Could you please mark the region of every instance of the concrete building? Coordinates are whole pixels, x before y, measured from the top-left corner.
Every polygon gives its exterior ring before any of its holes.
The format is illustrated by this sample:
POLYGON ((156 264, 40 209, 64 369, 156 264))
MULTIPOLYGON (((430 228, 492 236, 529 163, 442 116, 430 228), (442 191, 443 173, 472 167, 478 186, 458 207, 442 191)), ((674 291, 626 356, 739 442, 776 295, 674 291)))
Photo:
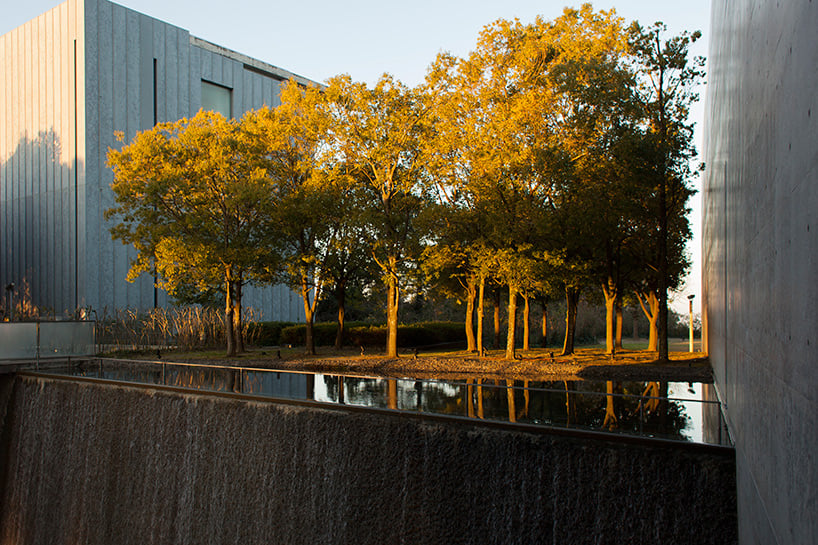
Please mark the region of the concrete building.
MULTIPOLYGON (((114 204, 109 186, 114 176, 106 164, 107 149, 115 145, 114 131, 123 131, 127 139, 159 122, 192 116, 202 107, 238 117, 248 109, 278 104, 280 83, 292 78, 309 83, 292 73, 191 36, 188 31, 104 0, 70 0, 0 37, 0 269, 0 286, 29 281, 34 303, 60 313, 80 307, 146 309, 167 304, 167 295, 155 292, 152 279, 145 275, 132 285, 124 279, 134 251, 111 238, 103 213, 114 204)), ((302 320, 297 296, 283 286, 262 289, 246 288, 244 304, 262 312, 265 319, 302 320)))
POLYGON ((736 449, 740 544, 818 544, 818 70, 818 1, 776 2, 769 0, 714 0, 712 10, 705 152, 703 278, 706 343, 736 449))

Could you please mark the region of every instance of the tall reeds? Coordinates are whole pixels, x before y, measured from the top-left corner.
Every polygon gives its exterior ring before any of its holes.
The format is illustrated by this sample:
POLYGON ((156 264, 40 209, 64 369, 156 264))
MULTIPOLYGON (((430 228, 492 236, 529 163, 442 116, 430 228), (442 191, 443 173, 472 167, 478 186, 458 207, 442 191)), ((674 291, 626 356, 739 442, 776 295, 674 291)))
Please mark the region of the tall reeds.
MULTIPOLYGON (((100 313, 93 311, 90 317, 96 320, 96 335, 99 351, 122 350, 132 350, 137 351, 174 349, 185 350, 197 350, 223 347, 225 342, 224 314, 218 309, 195 306, 168 308, 159 308, 144 312, 139 312, 132 309, 115 309, 111 311, 107 307, 100 313)), ((256 321, 258 314, 253 308, 244 309, 243 324, 243 332, 247 343, 252 343, 253 339, 248 338, 255 330, 249 326, 256 321)))

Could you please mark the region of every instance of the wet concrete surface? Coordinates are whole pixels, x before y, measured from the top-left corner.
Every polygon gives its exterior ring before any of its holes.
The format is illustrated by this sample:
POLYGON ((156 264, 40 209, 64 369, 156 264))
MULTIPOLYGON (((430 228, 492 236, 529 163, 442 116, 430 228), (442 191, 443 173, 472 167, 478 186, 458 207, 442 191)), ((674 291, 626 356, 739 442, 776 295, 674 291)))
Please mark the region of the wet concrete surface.
POLYGON ((0 543, 50 544, 65 543, 290 543, 730 543, 736 541, 735 458, 729 449, 657 446, 504 430, 467 423, 450 423, 378 413, 275 404, 208 394, 195 394, 19 375, 9 393, 0 454, 5 461, 0 516, 0 543))

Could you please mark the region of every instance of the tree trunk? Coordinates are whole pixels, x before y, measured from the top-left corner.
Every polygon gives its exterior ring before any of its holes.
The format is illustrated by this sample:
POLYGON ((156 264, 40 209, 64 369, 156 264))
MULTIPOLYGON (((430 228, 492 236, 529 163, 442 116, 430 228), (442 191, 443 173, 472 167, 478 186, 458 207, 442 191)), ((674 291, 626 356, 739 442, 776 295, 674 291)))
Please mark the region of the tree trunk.
POLYGON ((622 343, 623 321, 623 317, 622 298, 618 297, 616 301, 616 330, 615 347, 618 351, 623 349, 622 343))
POLYGON ((509 422, 516 422, 516 411, 513 386, 513 381, 506 379, 507 389, 508 410, 509 418, 509 422))
POLYGON ((606 390, 608 395, 606 395, 606 410, 603 423, 603 427, 613 431, 617 426, 617 419, 614 406, 613 387, 613 381, 606 381, 606 390))
POLYGON ((530 351, 530 326, 529 322, 530 310, 529 297, 524 295, 524 310, 523 314, 524 316, 523 325, 524 329, 523 340, 523 351, 530 351))
POLYGON ((315 355, 314 326, 315 296, 311 302, 310 297, 312 291, 310 286, 311 282, 310 276, 304 271, 301 272, 301 296, 303 304, 305 319, 305 353, 309 355, 315 355))
POLYGON ((472 383, 472 379, 466 379, 467 391, 467 416, 473 419, 475 415, 474 408, 474 393, 472 383))
POLYGON ((467 343, 467 351, 471 352, 475 351, 476 343, 474 328, 474 301, 476 294, 476 284, 474 279, 469 278, 467 286, 467 298, 465 324, 467 343))
POLYGON ((306 375, 306 389, 305 396, 306 394, 306 399, 311 401, 315 399, 315 375, 310 373, 306 375))
MULTIPOLYGON (((669 266, 667 252, 668 224, 666 167, 663 163, 663 170, 660 176, 659 205, 659 243, 658 292, 658 359, 660 362, 669 360, 667 329, 668 306, 667 301, 668 273, 669 266)), ((663 121, 660 130, 662 130, 663 145, 665 141, 666 128, 663 121)))
POLYGON ((485 279, 481 277, 479 282, 478 295, 477 320, 477 329, 476 348, 479 355, 483 355, 483 328, 484 306, 484 301, 485 279))
MULTIPOLYGON (((665 90, 664 85, 665 65, 660 63, 659 83, 657 87, 659 110, 658 128, 661 158, 658 196, 659 200, 658 275, 658 360, 661 362, 669 360, 667 329, 667 317, 668 313, 667 296, 669 269, 667 244, 668 240, 667 180, 668 168, 668 127, 666 105, 664 94, 665 90)), ((657 36, 657 53, 661 51, 657 36)))
POLYGON ((505 358, 507 360, 515 360, 515 344, 516 322, 517 300, 517 291, 514 287, 509 286, 508 319, 508 323, 505 358))
POLYGON ((659 303, 657 295, 653 291, 649 291, 641 295, 638 293, 636 294, 641 307, 649 322, 649 343, 647 351, 656 352, 658 347, 658 339, 659 335, 658 328, 659 303), (641 297, 644 296, 645 302, 641 297), (648 306, 646 308, 646 302, 648 306))
POLYGON ((483 395, 482 388, 482 379, 477 378, 476 381, 477 385, 476 389, 477 401, 477 406, 478 410, 477 414, 478 418, 483 419, 484 417, 483 395))
POLYGON ((304 300, 305 322, 305 353, 309 355, 314 355, 316 354, 314 338, 314 313, 307 297, 304 300))
POLYGON ((336 293, 336 298, 338 306, 337 325, 337 329, 334 348, 339 351, 343 346, 344 329, 345 307, 345 281, 339 281, 336 293))
POLYGON ((659 419, 659 426, 663 433, 667 433, 669 414, 668 390, 669 382, 660 382, 658 396, 661 398, 658 404, 657 410, 659 419))
POLYGON ((388 379, 388 408, 393 409, 398 409, 397 390, 397 379, 388 379))
POLYGON ((499 287, 497 287, 494 292, 494 328, 493 349, 500 349, 500 298, 501 296, 499 287))
POLYGON ((614 352, 615 332, 615 304, 617 296, 617 292, 615 282, 609 277, 607 282, 602 285, 605 300, 606 316, 606 352, 610 354, 614 352))
POLYGON ((225 287, 226 287, 225 300, 225 334, 227 346, 226 351, 226 356, 235 356, 236 352, 234 332, 234 319, 233 314, 234 310, 233 303, 233 281, 229 267, 226 272, 225 287))
POLYGON ((387 308, 387 336, 386 357, 397 357, 397 339, 398 317, 398 285, 396 271, 396 260, 390 257, 390 271, 388 279, 387 308))
POLYGON ((233 302, 234 309, 233 313, 234 325, 234 330, 233 332, 236 340, 235 344, 236 348, 236 352, 240 354, 245 352, 243 328, 242 295, 242 277, 239 273, 239 279, 235 282, 233 302))
POLYGON ((571 355, 574 351, 574 340, 576 325, 577 311, 580 289, 574 287, 566 286, 566 329, 563 350, 561 354, 563 356, 571 355))
POLYGON ((547 304, 547 300, 543 298, 542 305, 542 324, 541 322, 543 340, 542 341, 542 346, 543 348, 547 347, 548 341, 548 325, 547 304))
POLYGON ((576 413, 576 399, 572 392, 574 392, 575 388, 573 382, 565 381, 564 382, 566 397, 566 424, 569 428, 574 422, 574 416, 576 413))

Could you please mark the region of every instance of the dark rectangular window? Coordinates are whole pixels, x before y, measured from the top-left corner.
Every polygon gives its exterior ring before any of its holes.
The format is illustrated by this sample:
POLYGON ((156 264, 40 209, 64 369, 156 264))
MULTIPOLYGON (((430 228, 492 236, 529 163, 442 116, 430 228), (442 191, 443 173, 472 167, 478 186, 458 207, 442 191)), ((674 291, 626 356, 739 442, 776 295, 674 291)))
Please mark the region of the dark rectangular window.
POLYGON ((202 109, 220 113, 228 119, 232 117, 232 90, 228 88, 202 80, 202 109))

